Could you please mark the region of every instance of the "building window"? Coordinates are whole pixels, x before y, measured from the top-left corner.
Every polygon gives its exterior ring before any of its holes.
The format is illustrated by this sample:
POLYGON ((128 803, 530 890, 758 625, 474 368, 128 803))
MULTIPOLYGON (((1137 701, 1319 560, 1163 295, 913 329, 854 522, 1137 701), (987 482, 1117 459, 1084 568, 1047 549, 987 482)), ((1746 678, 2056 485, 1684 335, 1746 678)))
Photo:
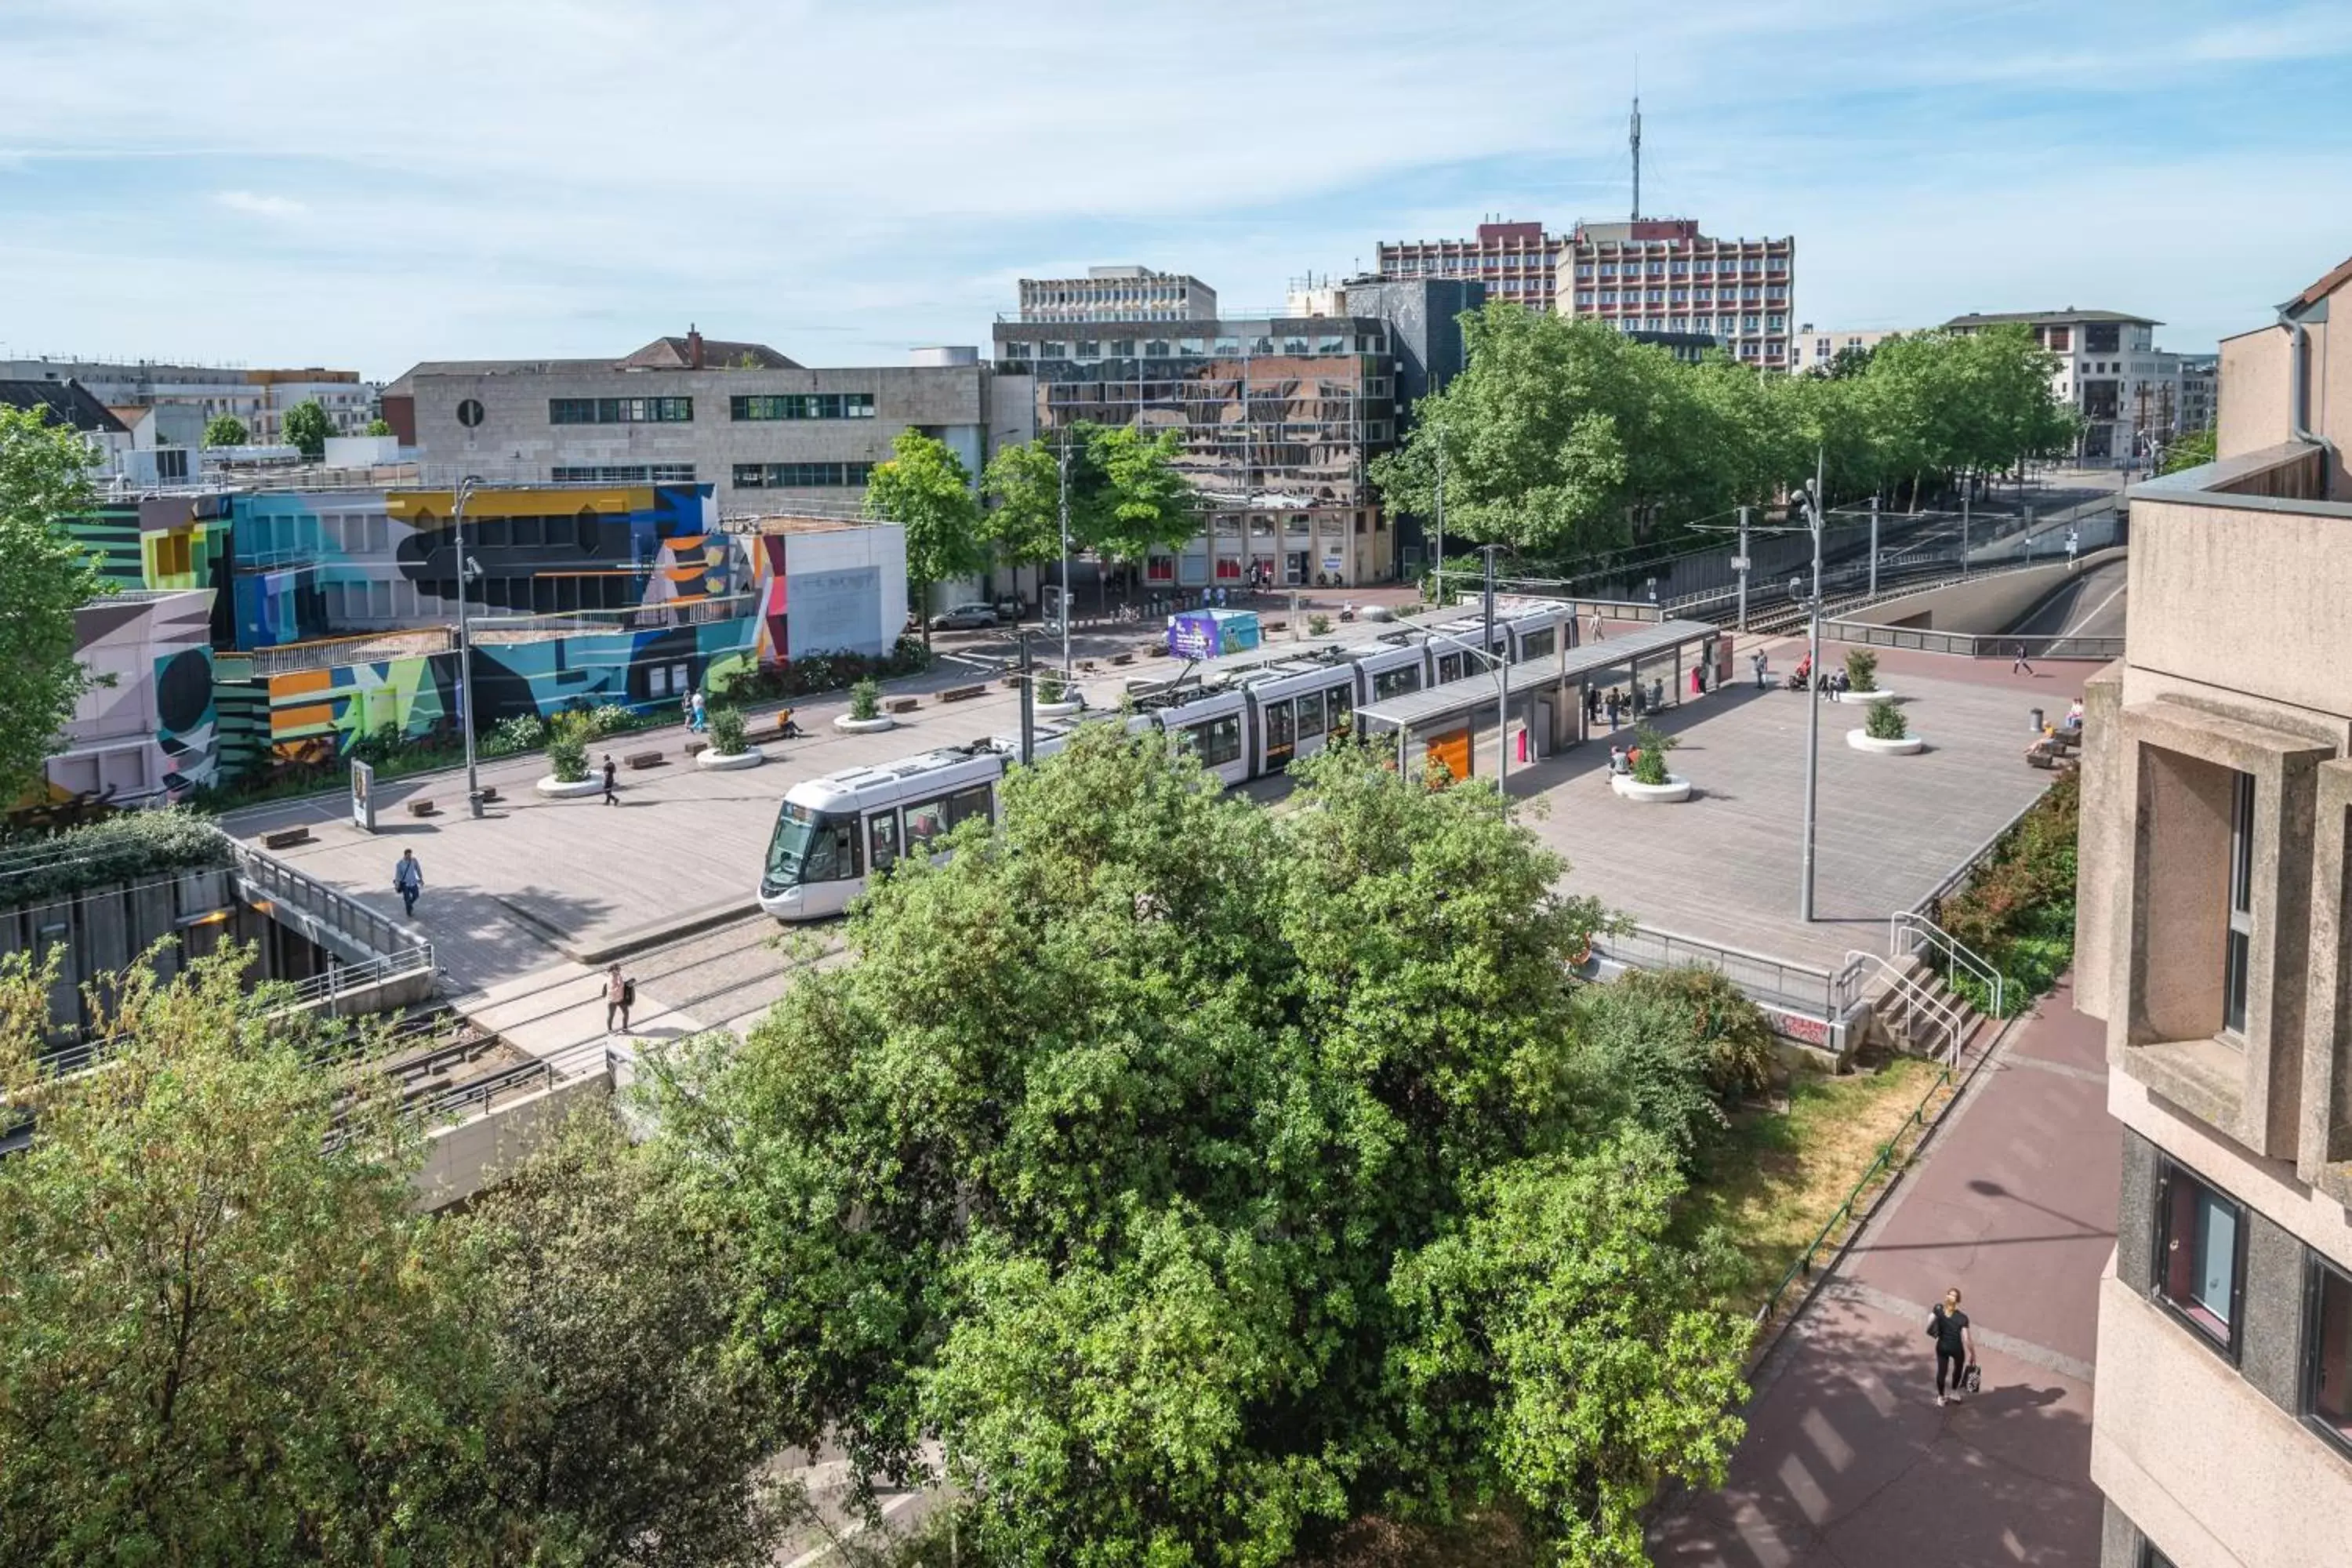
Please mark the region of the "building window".
POLYGON ((1076 340, 1076 358, 1092 359, 1101 357, 1101 344, 1099 340, 1076 340))
MULTIPOLYGON (((730 398, 730 419, 739 422, 817 420, 875 417, 875 395, 868 393, 735 395, 730 398)), ((1066 345, 1045 344, 1048 351, 1066 345)), ((1007 343, 1008 352, 1016 346, 1007 343)))
POLYGON ((2315 1255, 2311 1255, 2306 1303, 2305 1414, 2312 1425, 2339 1445, 2352 1450, 2352 1279, 2315 1255))
POLYGON ((1002 344, 1002 357, 1013 360, 1025 360, 1033 357, 1032 345, 1025 342, 1009 341, 1002 344))
POLYGON ((692 398, 684 396, 614 398, 553 398, 550 400, 550 423, 557 425, 580 425, 640 423, 682 423, 693 421, 692 398))
POLYGON ((1045 359, 1060 359, 1069 357, 1069 343, 1066 342, 1049 340, 1039 342, 1040 357, 1045 359))
POLYGON ((734 464, 733 482, 736 489, 785 489, 862 486, 868 482, 873 465, 868 462, 841 462, 806 461, 799 462, 734 464))
POLYGON ((1600 268, 1600 276, 1605 279, 1614 279, 1617 275, 1617 267, 1615 263, 1602 263, 1600 268))
POLYGON ((2166 1160, 2159 1169, 2156 1263, 2153 1270, 2156 1296, 2187 1323, 2235 1359, 2243 1278, 2245 1229, 2242 1207, 2185 1169, 2166 1160))
POLYGON ((2085 353, 2096 354, 2116 353, 2121 352, 2121 331, 2117 323, 2085 323, 2084 331, 2084 348, 2085 353))
POLYGON ((2138 1568, 2175 1568, 2173 1562, 2152 1543, 2144 1540, 2138 1568))
POLYGON ((2225 942, 2224 1030, 2242 1037, 2245 1027, 2252 952, 2255 805, 2255 780, 2250 773, 2233 773, 2233 799, 2227 932, 2225 942))

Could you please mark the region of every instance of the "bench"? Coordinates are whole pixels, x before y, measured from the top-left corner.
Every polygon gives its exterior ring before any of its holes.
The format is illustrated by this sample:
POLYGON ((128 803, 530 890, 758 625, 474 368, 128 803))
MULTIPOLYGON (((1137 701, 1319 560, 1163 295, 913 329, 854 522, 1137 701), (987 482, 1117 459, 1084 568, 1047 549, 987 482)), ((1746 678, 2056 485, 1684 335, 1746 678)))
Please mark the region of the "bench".
POLYGON ((709 750, 709 742, 701 740, 688 740, 684 746, 684 754, 689 758, 694 757, 709 750))
POLYGON ((1025 684, 1027 677, 1017 672, 1002 677, 999 683, 1003 689, 1016 689, 1025 684))
POLYGON ((624 765, 632 770, 646 770, 664 765, 664 755, 658 749, 626 754, 623 760, 624 765))
POLYGON ((496 786, 483 786, 477 793, 477 798, 484 804, 495 803, 500 799, 499 792, 496 786))
POLYGON ((413 800, 407 803, 407 810, 412 816, 422 818, 437 815, 437 807, 435 802, 429 798, 413 800))
POLYGON ((1111 663, 1115 666, 1126 666, 1133 664, 1134 655, 1130 652, 1121 652, 1111 656, 1111 663))
POLYGON ((264 847, 273 850, 286 848, 312 841, 312 836, 306 826, 263 834, 264 847))
POLYGON ((943 704, 971 700, 983 696, 986 690, 985 683, 980 683, 947 689, 939 693, 938 700, 943 704))
POLYGON ((889 698, 884 704, 885 710, 893 714, 915 712, 919 708, 919 702, 918 698, 911 696, 889 698))

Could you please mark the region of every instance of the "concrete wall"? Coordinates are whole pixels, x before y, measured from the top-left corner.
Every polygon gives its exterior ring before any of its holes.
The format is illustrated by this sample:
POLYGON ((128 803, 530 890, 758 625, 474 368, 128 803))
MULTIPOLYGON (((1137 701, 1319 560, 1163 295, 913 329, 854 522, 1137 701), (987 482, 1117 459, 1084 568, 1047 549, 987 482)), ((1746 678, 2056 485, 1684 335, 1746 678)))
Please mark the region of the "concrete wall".
POLYGON ((434 1210, 468 1198, 528 1157, 534 1146, 583 1096, 609 1094, 609 1079, 598 1074, 581 1077, 497 1106, 492 1110, 432 1134, 427 1142, 425 1161, 415 1178, 420 1209, 434 1210))
MULTIPOLYGON (((2213 688, 2221 697, 2257 692, 2273 703, 2320 713, 2352 712, 2352 625, 2345 618, 2352 599, 2352 517, 2134 500, 2135 544, 2129 567, 2130 662, 2133 669, 2159 671, 2213 688)), ((2126 700, 2144 700, 2136 688, 2126 700)))
POLYGON ((2122 551, 2092 551, 2073 569, 2062 558, 2045 566, 2026 567, 1900 597, 1839 616, 1858 623, 1981 635, 2000 634, 2068 577, 2122 554, 2122 551))
POLYGON ((2290 437, 2289 333, 2274 326, 2252 331, 2223 341, 2221 347, 2220 388, 2216 428, 2216 455, 2221 459, 2263 450, 2286 442, 2290 437))

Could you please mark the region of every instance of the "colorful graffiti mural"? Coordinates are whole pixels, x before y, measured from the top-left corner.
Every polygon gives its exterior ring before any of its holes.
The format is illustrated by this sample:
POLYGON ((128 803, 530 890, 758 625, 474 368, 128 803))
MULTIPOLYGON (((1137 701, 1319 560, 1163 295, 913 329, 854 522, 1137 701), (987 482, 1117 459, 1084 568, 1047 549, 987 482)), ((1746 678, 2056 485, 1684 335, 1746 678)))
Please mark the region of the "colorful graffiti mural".
POLYGON ((52 800, 83 797, 129 802, 178 798, 219 778, 219 734, 210 632, 213 593, 205 588, 172 592, 129 591, 93 602, 76 611, 78 655, 92 679, 45 769, 52 800))

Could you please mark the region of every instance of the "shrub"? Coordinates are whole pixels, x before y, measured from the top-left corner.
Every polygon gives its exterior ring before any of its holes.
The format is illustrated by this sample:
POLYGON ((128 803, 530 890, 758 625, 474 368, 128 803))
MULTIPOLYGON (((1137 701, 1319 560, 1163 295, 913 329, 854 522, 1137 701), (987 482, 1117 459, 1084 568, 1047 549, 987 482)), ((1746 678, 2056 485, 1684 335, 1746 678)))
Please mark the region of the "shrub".
POLYGON ((1671 782, 1671 773, 1667 764, 1667 754, 1681 744, 1678 739, 1663 734, 1648 724, 1637 728, 1634 742, 1638 754, 1633 764, 1634 782, 1646 785, 1664 785, 1671 782))
POLYGON ((547 742, 547 727, 546 722, 535 714, 519 714, 499 721, 480 748, 485 754, 498 756, 516 754, 538 750, 547 742))
POLYGON ((588 776, 588 743, 593 733, 590 721, 582 714, 560 714, 551 726, 546 748, 555 781, 566 784, 584 782, 588 776))
POLYGON ((1309 615, 1307 623, 1310 634, 1317 637, 1327 635, 1330 631, 1332 623, 1328 615, 1319 612, 1309 615))
MULTIPOLYGON (((1990 963, 2004 977, 2003 1011, 2013 1015, 2047 990, 2073 959, 2079 816, 2079 775, 2069 773, 2059 779, 2001 840, 1962 889, 1931 911, 1931 917, 1958 941, 1990 963)), ((1989 1009, 1990 999, 1964 971, 1948 976, 1954 986, 1980 1008, 1989 1009)))
POLYGON ((346 749, 346 758, 381 767, 403 752, 404 736, 397 722, 387 721, 354 739, 346 749))
POLYGON ((1629 1118, 1672 1141, 1687 1168, 1696 1165, 1728 1125, 1728 1110, 1769 1082, 1777 1063, 1771 1032, 1762 1012, 1723 974, 1710 968, 1694 966, 1659 971, 1631 970, 1607 984, 1587 987, 1578 998, 1573 1058, 1595 1106, 1606 1119, 1629 1118))
POLYGON ((95 887, 175 871, 225 867, 231 859, 229 840, 209 818, 194 811, 175 807, 156 810, 129 811, 50 835, 11 835, 0 841, 0 906, 20 906, 68 897, 95 887))
POLYGON ((1907 739, 1907 723, 1901 710, 1892 700, 1883 698, 1870 703, 1865 722, 1865 732, 1870 738, 1885 741, 1907 739))
POLYGON ((1059 674, 1052 672, 1041 672, 1035 678, 1035 695, 1038 701, 1047 703, 1057 703, 1063 700, 1066 689, 1065 681, 1059 674))
POLYGON ((740 710, 731 706, 708 710, 708 729, 713 752, 721 756, 743 755, 748 750, 746 722, 740 710))
POLYGON ((880 689, 877 681, 869 677, 857 680, 850 689, 850 717, 855 721, 871 721, 880 715, 880 689))
POLYGON ((1878 662, 1876 655, 1864 648, 1848 649, 1844 657, 1844 667, 1852 690, 1864 692, 1876 690, 1876 672, 1878 662))
POLYGON ((638 718, 630 709, 623 705, 608 703, 597 706, 589 711, 590 737, 599 737, 624 731, 639 726, 638 718))

